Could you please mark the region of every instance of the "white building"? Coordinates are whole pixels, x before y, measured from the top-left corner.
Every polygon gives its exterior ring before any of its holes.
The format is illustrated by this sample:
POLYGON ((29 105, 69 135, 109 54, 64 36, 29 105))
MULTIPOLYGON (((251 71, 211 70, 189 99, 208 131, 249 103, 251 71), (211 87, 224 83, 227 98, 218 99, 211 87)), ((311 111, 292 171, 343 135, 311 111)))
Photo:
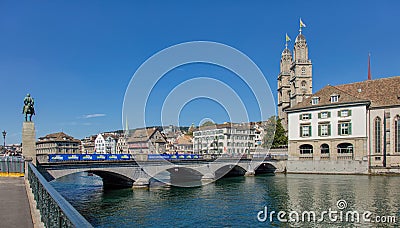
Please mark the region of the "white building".
POLYGON ((95 153, 102 154, 112 154, 116 153, 116 142, 115 138, 111 135, 108 135, 98 134, 95 140, 95 153))
POLYGON ((122 136, 118 139, 116 146, 116 153, 122 154, 126 154, 128 153, 128 149, 127 138, 128 137, 122 136))
POLYGON ((261 145, 257 144, 255 139, 259 140, 260 136, 256 137, 256 133, 261 133, 255 129, 254 124, 239 124, 225 123, 223 124, 218 124, 214 126, 209 126, 201 127, 197 130, 193 132, 193 145, 194 153, 205 154, 225 154, 234 155, 249 154, 255 151, 256 148, 261 145))
POLYGON ((351 160, 360 160, 367 159, 367 108, 370 103, 368 100, 356 98, 340 90, 333 86, 328 85, 316 93, 311 97, 306 99, 295 107, 287 109, 289 128, 288 136, 289 140, 289 160, 322 160, 326 159, 331 160, 338 160, 342 159, 351 160))
MULTIPOLYGON (((312 161, 321 160, 337 162, 315 165, 317 163, 308 163, 311 168, 297 164, 297 172, 309 171, 320 172, 324 170, 328 172, 366 172, 400 172, 400 77, 392 77, 335 86, 327 86, 294 107, 287 109, 289 124, 289 160, 308 160, 312 161), (350 161, 348 163, 336 163, 340 160, 350 161)), ((289 166, 293 163, 288 162, 288 171, 292 171, 289 166)))

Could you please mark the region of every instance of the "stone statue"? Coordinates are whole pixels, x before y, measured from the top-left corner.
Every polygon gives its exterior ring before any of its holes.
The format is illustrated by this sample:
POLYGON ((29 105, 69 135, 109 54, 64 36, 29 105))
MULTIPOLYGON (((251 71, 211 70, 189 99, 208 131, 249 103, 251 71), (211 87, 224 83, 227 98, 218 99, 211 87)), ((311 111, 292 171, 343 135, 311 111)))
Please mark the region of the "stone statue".
POLYGON ((24 99, 24 103, 23 112, 21 113, 25 114, 25 121, 28 121, 28 115, 30 115, 29 117, 29 121, 32 121, 32 115, 35 115, 34 104, 34 99, 29 95, 31 94, 27 94, 27 95, 24 99))

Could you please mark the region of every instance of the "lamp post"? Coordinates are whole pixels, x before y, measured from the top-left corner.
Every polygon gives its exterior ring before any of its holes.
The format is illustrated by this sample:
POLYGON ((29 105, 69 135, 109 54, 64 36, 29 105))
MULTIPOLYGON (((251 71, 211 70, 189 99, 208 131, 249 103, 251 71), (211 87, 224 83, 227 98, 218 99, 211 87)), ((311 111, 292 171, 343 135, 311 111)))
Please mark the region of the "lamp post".
POLYGON ((5 130, 2 132, 4 143, 4 149, 5 151, 6 141, 5 140, 7 132, 5 130))

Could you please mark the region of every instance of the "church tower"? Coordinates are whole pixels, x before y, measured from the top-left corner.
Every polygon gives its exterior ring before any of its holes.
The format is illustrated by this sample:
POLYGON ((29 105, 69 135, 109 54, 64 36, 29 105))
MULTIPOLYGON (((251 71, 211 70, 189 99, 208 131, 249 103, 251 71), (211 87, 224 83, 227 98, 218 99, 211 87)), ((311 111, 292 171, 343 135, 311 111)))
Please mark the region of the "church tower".
POLYGON ((311 61, 308 57, 308 48, 306 40, 302 32, 302 28, 307 26, 300 20, 300 27, 299 34, 296 38, 294 46, 293 55, 288 48, 287 42, 291 40, 286 34, 286 46, 281 55, 280 68, 280 72, 278 76, 278 115, 285 130, 288 131, 288 121, 285 109, 296 106, 299 103, 303 101, 303 99, 312 95, 312 65, 311 61))
POLYGON ((286 35, 286 46, 282 53, 280 63, 280 72, 278 76, 278 116, 281 120, 283 126, 287 131, 287 115, 284 111, 284 109, 290 107, 290 81, 292 73, 291 72, 292 59, 292 55, 290 51, 287 46, 287 42, 291 39, 286 35))
MULTIPOLYGON (((301 32, 302 25, 300 27, 299 34, 296 38, 294 46, 293 61, 291 68, 292 73, 291 84, 291 95, 290 102, 292 107, 299 103, 303 101, 303 99, 312 95, 312 65, 311 61, 308 57, 308 48, 306 40, 304 36, 301 32)), ((300 25, 301 24, 305 25, 301 21, 300 25)))

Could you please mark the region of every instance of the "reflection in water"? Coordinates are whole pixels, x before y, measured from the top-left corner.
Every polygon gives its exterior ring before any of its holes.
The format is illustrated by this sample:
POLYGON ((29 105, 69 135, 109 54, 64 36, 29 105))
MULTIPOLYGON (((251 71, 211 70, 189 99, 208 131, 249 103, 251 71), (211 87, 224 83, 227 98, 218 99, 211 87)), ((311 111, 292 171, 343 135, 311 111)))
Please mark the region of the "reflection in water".
MULTIPOLYGON (((248 226, 276 227, 295 226, 315 226, 319 227, 334 226, 351 226, 351 224, 343 222, 330 222, 327 217, 323 222, 312 223, 283 223, 278 221, 275 216, 272 222, 267 221, 262 223, 257 220, 257 213, 267 205, 269 211, 316 211, 316 213, 330 209, 337 210, 337 201, 342 199, 348 203, 346 210, 356 210, 361 213, 367 210, 371 211, 373 216, 378 215, 395 215, 399 220, 400 192, 400 177, 394 176, 321 175, 285 175, 225 178, 205 186, 192 188, 180 188, 157 185, 149 190, 127 189, 108 191, 103 191, 101 178, 94 176, 88 176, 85 172, 61 178, 53 183, 54 187, 96 227, 169 226, 187 227, 224 226, 248 226)), ((366 227, 376 227, 375 223, 361 222, 352 225, 366 227)), ((394 224, 386 224, 387 228, 394 224)))

